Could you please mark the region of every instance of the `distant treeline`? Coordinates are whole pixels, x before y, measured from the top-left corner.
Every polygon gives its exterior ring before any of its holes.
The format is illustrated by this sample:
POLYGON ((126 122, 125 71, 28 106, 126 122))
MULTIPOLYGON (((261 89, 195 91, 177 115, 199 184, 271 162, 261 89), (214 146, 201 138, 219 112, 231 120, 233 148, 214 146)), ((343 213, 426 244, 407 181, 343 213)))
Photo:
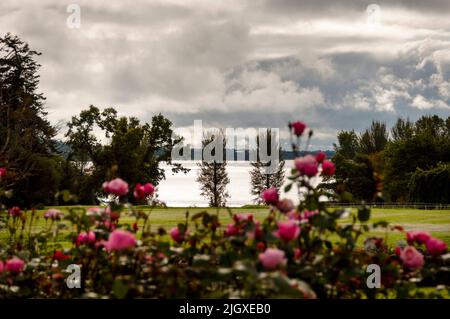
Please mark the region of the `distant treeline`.
MULTIPOLYGON (((229 152, 234 154, 232 158, 227 158, 227 160, 235 161, 239 159, 240 160, 243 158, 244 161, 250 161, 250 150, 232 150, 228 149, 224 150, 224 154, 229 152)), ((296 155, 294 151, 281 150, 280 156, 280 160, 292 160, 296 158, 299 154, 296 155)), ((194 160, 195 158, 194 154, 201 154, 202 150, 200 149, 191 149, 191 155, 190 160, 194 160)), ((335 150, 327 150, 322 152, 326 154, 329 159, 335 154, 335 150)), ((321 150, 305 152, 304 151, 300 152, 300 155, 303 156, 307 154, 315 154, 321 150)))
MULTIPOLYGON (((245 161, 250 161, 250 150, 232 150, 228 149, 223 152, 229 154, 233 151, 233 158, 227 158, 227 160, 235 161, 243 159, 245 161)), ((57 141, 57 148, 61 155, 66 158, 71 154, 71 149, 69 145, 62 141, 57 141)), ((298 156, 293 151, 281 150, 280 160, 292 160, 298 156)), ((195 154, 201 154, 202 150, 200 149, 195 149, 191 148, 191 155, 189 160, 195 160, 195 154)), ((326 155, 328 159, 334 156, 335 152, 334 150, 327 150, 323 151, 326 155)), ((315 150, 307 152, 301 151, 300 154, 302 156, 309 154, 315 154, 321 150, 315 150)))

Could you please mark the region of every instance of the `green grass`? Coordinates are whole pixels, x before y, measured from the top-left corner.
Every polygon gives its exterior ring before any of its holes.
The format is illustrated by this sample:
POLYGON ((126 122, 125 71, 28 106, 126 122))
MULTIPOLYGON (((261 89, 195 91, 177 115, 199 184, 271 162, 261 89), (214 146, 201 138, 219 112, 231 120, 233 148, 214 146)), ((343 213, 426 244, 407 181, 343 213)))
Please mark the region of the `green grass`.
MULTIPOLYGON (((426 231, 450 244, 450 210, 431 210, 409 209, 389 209, 373 208, 371 214, 370 224, 381 220, 385 220, 392 224, 397 224, 402 225, 407 229, 422 230, 426 231)), ((212 213, 218 212, 220 220, 223 225, 231 222, 229 211, 236 213, 253 213, 256 219, 262 219, 268 215, 268 208, 255 206, 251 207, 233 208, 229 210, 225 209, 207 208, 156 208, 152 210, 149 222, 153 230, 161 226, 168 229, 185 220, 187 211, 189 211, 189 215, 192 216, 196 213, 206 210, 212 213)), ((404 239, 404 235, 398 232, 389 232, 387 238, 389 244, 394 244, 399 240, 404 239)), ((45 221, 42 216, 45 210, 39 210, 38 213, 39 218, 34 226, 34 231, 45 228, 45 221)), ((123 212, 120 222, 130 224, 134 223, 134 218, 123 212)), ((379 236, 385 236, 386 232, 375 230, 370 232, 370 235, 379 236)), ((66 206, 54 207, 65 212, 69 207, 66 206)), ((148 211, 150 207, 140 206, 139 209, 148 211)), ((348 223, 351 219, 342 219, 340 223, 348 223)), ((5 230, 0 235, 0 239, 5 236, 5 230)), ((79 206, 86 208, 89 206, 79 206)))
MULTIPOLYGON (((429 232, 434 236, 443 240, 450 245, 450 210, 432 210, 410 209, 383 209, 377 208, 372 210, 371 215, 370 224, 383 220, 387 221, 391 224, 403 226, 406 230, 420 230, 429 232)), ((387 233, 387 243, 393 245, 400 240, 406 239, 402 233, 396 231, 387 233)), ((383 231, 374 231, 376 230, 370 232, 371 235, 378 236, 385 236, 387 232, 383 231)), ((351 221, 348 219, 343 219, 341 223, 345 223, 351 221)))

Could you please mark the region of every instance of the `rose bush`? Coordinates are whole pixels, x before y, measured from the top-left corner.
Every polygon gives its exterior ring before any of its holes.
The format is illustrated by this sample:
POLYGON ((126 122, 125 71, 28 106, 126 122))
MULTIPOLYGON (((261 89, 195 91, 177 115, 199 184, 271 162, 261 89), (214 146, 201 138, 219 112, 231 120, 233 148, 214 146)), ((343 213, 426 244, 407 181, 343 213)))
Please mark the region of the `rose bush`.
MULTIPOLYGON (((162 228, 151 230, 151 212, 137 209, 126 202, 130 191, 127 183, 119 178, 103 183, 104 192, 116 196, 106 207, 87 209, 72 207, 65 214, 56 210, 49 210, 44 214, 45 228, 39 232, 31 232, 32 225, 37 219, 36 210, 24 211, 18 207, 2 208, 1 216, 8 234, 0 241, 0 298, 266 298, 312 298, 439 297, 444 293, 449 282, 449 260, 446 243, 423 232, 405 232, 405 242, 395 247, 389 247, 384 238, 368 237, 362 247, 358 242, 372 227, 404 232, 401 227, 382 222, 370 223, 370 209, 363 206, 350 215, 351 223, 339 223, 340 219, 350 213, 345 209, 329 209, 320 198, 324 195, 331 198, 340 196, 312 186, 310 180, 318 174, 334 175, 334 164, 326 160, 324 152, 314 156, 308 155, 297 158, 284 191, 289 192, 293 187, 300 193, 298 205, 280 196, 281 190, 268 189, 261 196, 268 205, 267 214, 264 219, 258 220, 251 214, 230 214, 232 222, 226 226, 221 224, 219 213, 200 212, 192 216, 186 213, 186 219, 168 232, 162 228), (71 263, 81 266, 81 289, 68 289, 65 280, 68 275, 66 269, 71 263), (371 289, 366 284, 368 264, 378 264, 381 269, 381 289, 371 289), (123 224, 119 221, 124 213, 135 217, 133 225, 123 224), (63 245, 61 237, 71 244, 63 245)), ((151 183, 137 184, 133 192, 138 200, 148 199, 156 191, 151 183)), ((290 125, 291 132, 297 139, 296 150, 307 126, 301 122, 295 122, 290 125)), ((7 170, 0 170, 3 178, 7 170)))

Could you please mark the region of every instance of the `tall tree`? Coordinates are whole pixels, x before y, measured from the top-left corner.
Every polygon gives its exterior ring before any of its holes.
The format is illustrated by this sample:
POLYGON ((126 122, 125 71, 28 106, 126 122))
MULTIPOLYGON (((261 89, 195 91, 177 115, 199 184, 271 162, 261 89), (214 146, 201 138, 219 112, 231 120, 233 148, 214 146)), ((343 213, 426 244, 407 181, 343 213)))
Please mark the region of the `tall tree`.
POLYGON ((416 134, 427 134, 433 137, 440 137, 445 136, 448 129, 448 127, 445 120, 436 115, 425 115, 418 119, 415 124, 415 128, 416 134))
MULTIPOLYGON (((261 196, 263 191, 270 188, 275 188, 280 189, 283 184, 285 175, 284 170, 285 162, 281 158, 281 149, 278 143, 274 145, 271 144, 277 142, 272 139, 272 132, 269 128, 265 134, 261 134, 257 136, 257 152, 256 161, 250 163, 253 168, 250 172, 251 193, 254 197, 254 201, 259 204, 263 202, 261 196), (263 161, 260 155, 261 143, 266 143, 266 149, 269 150, 276 149, 278 156, 277 160, 273 163, 263 161), (267 169, 270 167, 275 167, 274 171, 267 169)), ((273 157, 271 153, 267 155, 273 157)))
POLYGON ((30 206, 42 203, 49 203, 57 189, 59 176, 58 169, 58 163, 60 159, 54 156, 55 151, 53 138, 56 132, 46 118, 47 114, 44 109, 45 98, 42 93, 38 93, 39 77, 38 73, 40 65, 35 60, 40 53, 30 49, 28 45, 15 36, 8 34, 0 38, 0 166, 6 166, 11 173, 11 183, 13 187, 14 195, 12 202, 26 206, 30 206))
POLYGON ((359 148, 360 152, 367 155, 377 153, 382 151, 388 142, 389 136, 388 132, 386 128, 386 124, 381 122, 376 121, 372 121, 371 127, 365 130, 361 135, 358 142, 359 144, 359 148))
POLYGON ((353 131, 341 131, 339 132, 337 138, 338 140, 338 144, 334 144, 335 151, 340 153, 343 156, 347 158, 351 158, 355 156, 358 150, 358 141, 356 133, 352 130, 353 131))
MULTIPOLYGON (((353 199, 369 201, 373 201, 376 193, 376 181, 374 177, 374 170, 368 155, 363 154, 356 152, 348 152, 354 148, 349 148, 350 145, 354 145, 355 140, 357 142, 356 135, 349 132, 341 131, 338 136, 338 140, 344 143, 335 145, 335 154, 332 159, 332 160, 336 167, 336 172, 334 178, 336 180, 328 185, 337 192, 341 193, 344 191, 351 194, 353 199)), ((348 196, 344 200, 351 200, 348 196)))
POLYGON ((396 141, 409 138, 414 134, 414 123, 409 120, 409 119, 404 120, 406 119, 399 118, 391 130, 391 134, 394 141, 396 141))
POLYGON ((172 123, 166 118, 160 114, 153 116, 151 122, 142 124, 136 117, 118 117, 116 109, 110 108, 100 111, 96 106, 90 106, 89 110, 84 110, 77 116, 73 117, 68 125, 69 129, 66 135, 68 144, 72 150, 68 159, 79 164, 79 168, 87 171, 89 178, 78 191, 82 201, 91 203, 95 201, 95 195, 91 190, 99 188, 104 180, 121 177, 133 186, 137 183, 150 181, 156 185, 165 177, 164 170, 160 167, 160 163, 164 162, 172 166, 172 172, 187 171, 178 163, 172 163, 171 154, 173 146, 183 140, 179 137, 173 137, 172 123), (98 137, 93 133, 99 129, 109 141, 106 143, 101 143, 98 137))
POLYGON ((352 194, 354 199, 359 200, 363 200, 371 202, 378 199, 381 194, 383 162, 380 154, 387 144, 389 140, 388 132, 384 123, 373 121, 370 128, 367 129, 362 133, 358 137, 354 131, 341 131, 338 135, 338 145, 335 144, 335 154, 332 159, 333 162, 336 166, 335 182, 330 185, 336 190, 342 191, 342 189, 352 194))
POLYGON ((199 169, 197 180, 201 186, 201 195, 208 198, 210 206, 215 207, 222 207, 226 206, 227 199, 229 195, 226 188, 230 181, 226 170, 227 164, 225 153, 226 153, 226 138, 223 130, 205 133, 202 140, 202 148, 203 152, 202 161, 198 163, 199 169))

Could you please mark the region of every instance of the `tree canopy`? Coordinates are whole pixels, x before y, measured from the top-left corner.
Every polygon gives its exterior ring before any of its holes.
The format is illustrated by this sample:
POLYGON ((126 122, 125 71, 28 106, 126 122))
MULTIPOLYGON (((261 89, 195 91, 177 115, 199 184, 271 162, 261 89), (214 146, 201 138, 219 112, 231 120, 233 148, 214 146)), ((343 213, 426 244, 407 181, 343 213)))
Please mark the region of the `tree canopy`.
POLYGON ((390 131, 390 136, 384 123, 375 122, 359 136, 353 131, 343 131, 338 134, 338 143, 335 147, 336 153, 333 159, 337 168, 335 190, 342 190, 342 187, 353 195, 356 200, 371 201, 381 199, 392 202, 449 202, 447 191, 450 181, 447 177, 447 170, 450 159, 450 117, 444 119, 434 115, 420 117, 416 122, 405 119, 399 118, 390 131))
POLYGON ((174 137, 171 121, 160 114, 153 116, 150 123, 141 123, 136 117, 119 117, 115 108, 107 108, 102 111, 96 107, 91 105, 88 109, 81 112, 78 116, 74 116, 68 124, 68 130, 66 134, 67 142, 71 149, 68 160, 78 163, 79 169, 90 171, 89 178, 84 185, 88 186, 85 193, 83 189, 76 190, 81 194, 83 201, 90 202, 94 201, 95 194, 90 194, 89 189, 99 189, 103 181, 118 177, 125 179, 133 186, 137 183, 151 182, 156 186, 165 176, 164 171, 159 164, 163 162, 172 166, 172 172, 186 171, 179 163, 171 163, 171 152, 174 145, 182 141, 181 137, 174 137), (102 142, 97 136, 99 129, 107 142, 102 142))

